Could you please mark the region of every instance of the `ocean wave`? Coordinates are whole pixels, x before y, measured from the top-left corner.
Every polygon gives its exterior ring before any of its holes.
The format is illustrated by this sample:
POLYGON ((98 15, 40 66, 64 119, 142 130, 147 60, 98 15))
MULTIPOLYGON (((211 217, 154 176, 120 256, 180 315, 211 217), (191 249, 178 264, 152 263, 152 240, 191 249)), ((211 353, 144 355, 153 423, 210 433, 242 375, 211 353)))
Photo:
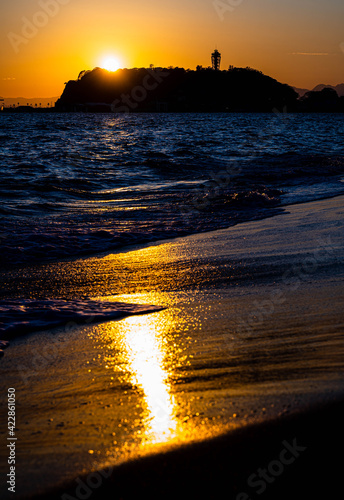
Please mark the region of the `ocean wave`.
POLYGON ((0 133, 13 139, 13 145, 7 143, 0 153, 0 192, 1 206, 0 215, 1 265, 17 265, 62 258, 71 258, 116 250, 124 246, 223 228, 243 221, 277 214, 285 204, 308 201, 339 194, 344 188, 340 180, 344 175, 344 148, 341 140, 342 120, 340 116, 321 115, 321 128, 318 117, 302 115, 289 116, 285 123, 279 117, 266 115, 134 115, 121 116, 68 114, 24 115, 8 115, 3 117, 8 127, 0 133), (322 133, 324 127, 333 132, 330 138, 322 133), (44 135, 49 143, 36 139, 44 135))
POLYGON ((93 323, 114 320, 122 318, 126 316, 156 312, 162 310, 162 307, 151 305, 143 305, 115 302, 107 302, 94 299, 84 299, 64 301, 65 300, 16 300, 0 301, 0 338, 8 340, 13 339, 14 337, 32 332, 64 326, 69 330, 73 324, 78 324, 85 325, 93 323))
POLYGON ((227 202, 228 203, 239 208, 242 207, 263 207, 277 206, 282 202, 280 197, 283 193, 283 191, 274 189, 270 189, 265 187, 261 187, 253 191, 235 193, 234 195, 230 196, 227 202))

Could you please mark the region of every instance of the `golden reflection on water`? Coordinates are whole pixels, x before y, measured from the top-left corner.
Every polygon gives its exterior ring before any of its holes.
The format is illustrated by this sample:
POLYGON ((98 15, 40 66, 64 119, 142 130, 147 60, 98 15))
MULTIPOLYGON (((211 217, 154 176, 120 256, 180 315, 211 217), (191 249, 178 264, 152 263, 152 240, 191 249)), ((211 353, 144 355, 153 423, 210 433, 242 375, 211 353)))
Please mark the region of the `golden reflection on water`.
MULTIPOLYGON (((178 355, 178 349, 172 345, 174 352, 170 353, 171 347, 168 341, 168 333, 173 327, 170 315, 163 311, 163 320, 160 312, 156 313, 137 316, 131 316, 119 321, 108 323, 106 330, 106 339, 107 347, 104 359, 107 368, 112 369, 116 372, 123 386, 131 385, 141 394, 140 403, 142 409, 139 433, 143 442, 155 444, 169 441, 176 436, 178 421, 176 417, 176 407, 174 398, 171 392, 171 387, 168 380, 172 366, 171 354, 178 355)), ((149 302, 141 299, 132 301, 140 304, 149 302)), ((115 301, 123 299, 116 297, 115 301)))
POLYGON ((164 367, 164 359, 166 356, 164 349, 164 340, 159 336, 159 332, 156 328, 157 324, 154 315, 137 316, 131 317, 124 321, 118 323, 118 332, 123 335, 123 337, 128 357, 128 366, 132 375, 132 383, 142 388, 146 407, 146 417, 144 423, 146 437, 153 442, 160 442, 169 439, 176 429, 176 421, 174 415, 174 402, 167 379, 168 375, 164 367))
POLYGON ((186 382, 188 375, 195 376, 192 369, 201 323, 197 312, 202 304, 189 306, 188 299, 183 292, 179 293, 150 292, 136 294, 102 297, 100 300, 136 304, 152 304, 166 307, 163 311, 142 315, 130 316, 121 320, 102 324, 96 330, 96 348, 98 352, 97 360, 108 373, 105 382, 110 379, 113 409, 115 449, 108 451, 117 459, 122 456, 127 458, 153 452, 159 449, 213 436, 221 430, 217 408, 221 401, 217 402, 211 394, 206 400, 203 393, 199 393, 200 383, 186 382))

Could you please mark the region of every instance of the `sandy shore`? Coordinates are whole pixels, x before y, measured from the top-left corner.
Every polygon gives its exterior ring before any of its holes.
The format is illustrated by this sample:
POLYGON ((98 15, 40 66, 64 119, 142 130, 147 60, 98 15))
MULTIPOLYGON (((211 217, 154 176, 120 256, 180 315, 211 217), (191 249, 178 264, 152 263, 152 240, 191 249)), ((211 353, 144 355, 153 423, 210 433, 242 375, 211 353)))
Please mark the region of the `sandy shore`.
MULTIPOLYGON (((343 290, 343 197, 289 207, 288 213, 266 220, 242 224, 227 230, 187 237, 121 253, 68 262, 53 263, 5 272, 1 278, 2 297, 69 298, 96 297, 106 300, 163 306, 164 310, 151 314, 100 324, 71 325, 52 331, 36 333, 13 341, 0 363, 1 408, 6 410, 7 387, 15 387, 17 400, 17 498, 34 498, 41 494, 48 498, 59 498, 68 485, 70 495, 75 498, 76 479, 109 466, 115 466, 113 474, 101 487, 91 487, 92 498, 138 498, 144 491, 154 498, 219 498, 220 486, 227 486, 226 498, 259 498, 258 489, 247 484, 248 477, 277 458, 285 446, 295 439, 307 450, 269 485, 263 498, 308 498, 295 493, 296 478, 303 477, 302 492, 317 491, 315 477, 321 479, 323 488, 331 488, 337 476, 334 441, 338 447, 343 408, 340 402, 344 391, 343 290)), ((0 473, 7 473, 6 432, 1 429, 0 473)), ((0 497, 11 498, 5 490, 0 497)))
POLYGON ((294 413, 293 415, 242 428, 215 438, 191 445, 186 445, 166 453, 157 454, 120 465, 84 475, 60 488, 37 498, 56 500, 63 498, 83 498, 123 500, 136 499, 143 497, 154 499, 213 499, 226 498, 232 500, 245 500, 261 498, 275 500, 302 500, 310 498, 339 498, 342 491, 342 449, 344 442, 342 427, 344 412, 344 403, 336 403, 325 406, 321 406, 294 413))

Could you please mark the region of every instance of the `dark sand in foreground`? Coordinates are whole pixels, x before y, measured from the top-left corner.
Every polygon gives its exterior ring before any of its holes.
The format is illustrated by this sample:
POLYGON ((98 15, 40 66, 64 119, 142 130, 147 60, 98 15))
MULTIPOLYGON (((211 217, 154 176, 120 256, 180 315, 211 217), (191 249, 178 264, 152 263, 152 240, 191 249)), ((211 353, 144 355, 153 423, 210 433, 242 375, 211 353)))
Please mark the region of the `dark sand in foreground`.
POLYGON ((212 499, 246 500, 259 498, 275 500, 298 500, 319 499, 328 500, 343 497, 343 460, 342 453, 344 442, 343 428, 344 410, 344 402, 309 409, 286 417, 242 428, 222 436, 191 445, 187 445, 170 452, 155 455, 124 464, 113 469, 107 468, 102 471, 82 476, 77 480, 65 485, 57 491, 35 498, 57 500, 57 499, 86 498, 110 500, 135 500, 140 498, 161 499, 212 499))

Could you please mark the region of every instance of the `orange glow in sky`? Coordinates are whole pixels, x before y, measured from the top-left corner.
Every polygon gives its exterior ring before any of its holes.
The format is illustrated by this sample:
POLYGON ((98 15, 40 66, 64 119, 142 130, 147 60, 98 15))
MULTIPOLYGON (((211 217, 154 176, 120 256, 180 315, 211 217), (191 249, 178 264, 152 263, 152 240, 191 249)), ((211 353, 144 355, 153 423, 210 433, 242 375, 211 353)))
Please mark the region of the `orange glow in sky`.
POLYGON ((343 30, 344 4, 343 0, 258 0, 149 0, 143 1, 109 0, 18 0, 14 2, 7 0, 3 6, 0 27, 2 37, 0 60, 0 97, 46 97, 61 95, 66 81, 76 78, 81 71, 104 65, 113 70, 121 67, 176 66, 195 69, 197 65, 211 65, 210 56, 216 45, 222 54, 222 70, 230 65, 241 67, 250 66, 281 81, 298 87, 311 88, 320 83, 335 85, 344 81, 344 34, 343 30), (103 57, 114 58, 117 62, 104 62, 103 57))

